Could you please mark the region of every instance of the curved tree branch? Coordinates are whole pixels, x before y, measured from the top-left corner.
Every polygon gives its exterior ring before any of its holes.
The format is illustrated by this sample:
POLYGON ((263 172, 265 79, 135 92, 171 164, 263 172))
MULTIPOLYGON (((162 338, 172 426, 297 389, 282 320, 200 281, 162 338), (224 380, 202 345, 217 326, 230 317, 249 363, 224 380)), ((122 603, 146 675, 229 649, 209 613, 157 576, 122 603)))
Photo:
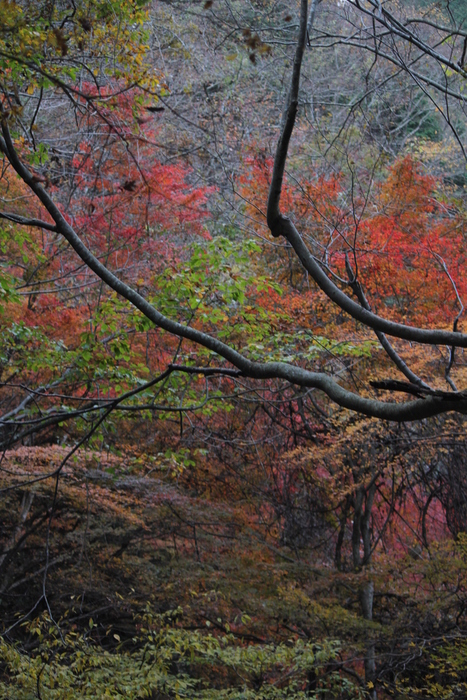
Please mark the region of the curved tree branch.
POLYGON ((375 331, 417 343, 439 345, 450 345, 454 347, 467 347, 467 334, 438 330, 421 329, 390 321, 361 306, 347 295, 332 282, 308 249, 292 221, 281 213, 280 208, 284 171, 288 153, 288 148, 295 123, 298 106, 298 93, 300 81, 300 75, 307 35, 307 0, 301 0, 301 21, 298 42, 294 62, 291 87, 281 126, 281 131, 277 145, 268 200, 267 222, 273 237, 284 237, 295 251, 305 269, 331 301, 356 320, 375 331))
MULTIPOLYGON (((137 292, 106 268, 86 247, 44 188, 37 182, 18 156, 14 148, 6 121, 2 125, 3 138, 0 138, 0 148, 5 154, 18 174, 39 199, 55 222, 57 232, 63 236, 82 260, 102 281, 141 311, 150 320, 158 327, 178 337, 187 339, 212 351, 228 361, 246 377, 259 380, 274 379, 281 379, 302 387, 315 388, 321 390, 334 402, 340 406, 370 416, 387 420, 400 421, 415 420, 452 410, 459 411, 467 410, 467 398, 462 394, 453 395, 452 401, 431 396, 406 403, 388 403, 374 399, 362 397, 340 386, 334 379, 323 373, 314 372, 283 362, 254 362, 221 341, 203 332, 172 320, 163 315, 137 292)), ((456 345, 467 344, 467 337, 460 334, 444 334, 438 330, 444 337, 440 342, 446 343, 445 335, 455 335, 456 345)), ((437 332, 424 331, 429 334, 437 332)))
MULTIPOLYGON (((332 377, 283 362, 257 362, 249 359, 232 347, 210 335, 166 317, 135 290, 125 283, 98 260, 85 245, 47 192, 19 158, 11 138, 5 117, 2 123, 3 138, 0 137, 0 147, 16 172, 41 202, 55 224, 44 223, 46 228, 53 230, 65 238, 83 262, 103 282, 133 305, 158 327, 182 339, 187 339, 217 354, 237 369, 226 372, 258 380, 280 379, 302 387, 319 389, 338 405, 367 415, 387 420, 402 421, 419 419, 452 410, 467 411, 467 393, 454 393, 448 397, 444 395, 424 394, 416 400, 403 403, 382 401, 361 396, 343 387, 332 377)), ((358 321, 377 332, 420 343, 450 345, 454 347, 467 347, 467 335, 455 332, 420 329, 386 320, 355 302, 332 282, 308 249, 294 225, 279 209, 288 150, 297 114, 301 67, 308 34, 310 17, 313 21, 319 0, 313 0, 310 15, 307 0, 301 0, 300 27, 292 74, 291 85, 282 121, 275 159, 268 201, 267 220, 273 237, 283 236, 289 242, 307 271, 332 301, 358 321)), ((196 368, 202 374, 217 372, 212 368, 196 368)), ((187 371, 181 367, 171 367, 169 371, 187 371)), ((26 223, 15 217, 17 223, 26 223)), ((34 225, 42 225, 37 220, 34 225)))

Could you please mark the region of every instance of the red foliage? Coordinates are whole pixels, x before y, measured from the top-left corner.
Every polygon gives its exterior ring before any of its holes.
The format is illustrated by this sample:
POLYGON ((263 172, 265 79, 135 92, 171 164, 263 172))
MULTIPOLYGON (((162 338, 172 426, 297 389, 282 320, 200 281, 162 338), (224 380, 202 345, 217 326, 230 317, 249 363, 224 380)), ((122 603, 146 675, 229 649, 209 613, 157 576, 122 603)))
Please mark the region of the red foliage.
POLYGON ((407 319, 415 323, 444 325, 452 323, 466 298, 467 280, 463 272, 467 255, 464 232, 465 222, 461 213, 446 203, 437 191, 438 184, 434 178, 423 173, 420 166, 408 156, 392 165, 385 181, 377 186, 372 209, 359 222, 354 245, 340 249, 334 260, 339 270, 343 271, 343 253, 349 254, 358 272, 358 277, 373 304, 387 306, 386 312, 402 320, 407 319))
POLYGON ((206 203, 213 188, 192 186, 188 180, 192 174, 186 166, 180 163, 164 164, 154 158, 157 130, 153 119, 143 125, 138 115, 145 107, 136 101, 132 90, 106 100, 106 95, 99 95, 103 102, 99 115, 86 116, 86 138, 81 142, 73 159, 75 190, 73 212, 73 222, 76 228, 98 254, 105 255, 107 263, 120 271, 124 268, 133 281, 142 276, 146 279, 162 262, 172 258, 173 250, 184 241, 184 236, 193 234, 210 237, 203 224, 208 214, 206 203))
MULTIPOLYGON (((344 260, 347 256, 373 307, 386 306, 384 313, 400 320, 426 324, 451 325, 466 299, 467 279, 463 272, 467 254, 465 242, 465 217, 439 190, 441 184, 434 178, 423 173, 420 165, 408 156, 397 161, 388 171, 387 177, 381 183, 373 183, 368 201, 353 195, 351 209, 344 203, 349 199, 343 176, 333 174, 328 177, 316 174, 299 184, 290 177, 285 181, 281 203, 284 214, 291 212, 299 230, 310 239, 311 250, 343 279, 347 279, 344 260)), ((266 235, 264 204, 267 200, 268 178, 273 163, 270 158, 248 157, 245 162, 249 173, 240 178, 241 192, 247 203, 246 212, 253 227, 260 235, 266 235)), ((274 266, 277 253, 269 252, 270 261, 274 266)))

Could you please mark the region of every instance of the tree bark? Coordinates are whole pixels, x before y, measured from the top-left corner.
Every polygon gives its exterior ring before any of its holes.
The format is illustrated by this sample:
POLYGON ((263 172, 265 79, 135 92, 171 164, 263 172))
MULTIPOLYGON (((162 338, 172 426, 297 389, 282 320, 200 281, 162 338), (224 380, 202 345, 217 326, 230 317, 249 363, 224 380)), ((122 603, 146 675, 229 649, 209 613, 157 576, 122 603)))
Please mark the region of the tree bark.
MULTIPOLYGON (((354 497, 354 517, 352 535, 352 549, 354 570, 358 572, 368 567, 371 560, 371 531, 370 527, 371 511, 376 491, 376 484, 377 474, 375 473, 369 485, 359 487, 354 497), (363 554, 361 550, 363 544, 363 554)), ((377 696, 375 684, 376 678, 375 644, 370 626, 368 625, 367 643, 364 654, 364 663, 365 681, 371 700, 376 700, 377 696)), ((359 598, 363 619, 371 623, 373 616, 374 583, 370 578, 359 587, 359 598)))
MULTIPOLYGON (((375 685, 376 675, 375 644, 371 632, 368 633, 369 641, 366 647, 364 661, 365 681, 367 685, 368 695, 372 700, 376 700, 377 694, 375 685)), ((369 580, 360 588, 360 600, 363 618, 370 622, 373 616, 374 582, 369 580)))

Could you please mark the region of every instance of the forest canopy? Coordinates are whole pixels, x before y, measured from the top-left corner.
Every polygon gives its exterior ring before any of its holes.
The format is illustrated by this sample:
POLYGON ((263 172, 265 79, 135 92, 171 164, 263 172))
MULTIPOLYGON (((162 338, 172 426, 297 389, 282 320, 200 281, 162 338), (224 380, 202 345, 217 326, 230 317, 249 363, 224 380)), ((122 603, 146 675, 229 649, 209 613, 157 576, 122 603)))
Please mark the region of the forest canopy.
POLYGON ((466 250, 466 147, 467 14, 461 2, 400 2, 396 0, 207 0, 0 1, 0 370, 1 513, 0 590, 4 618, 0 686, 7 697, 86 697, 105 687, 112 697, 293 697, 461 697, 466 689, 465 559, 467 519, 464 416, 467 409, 466 250))

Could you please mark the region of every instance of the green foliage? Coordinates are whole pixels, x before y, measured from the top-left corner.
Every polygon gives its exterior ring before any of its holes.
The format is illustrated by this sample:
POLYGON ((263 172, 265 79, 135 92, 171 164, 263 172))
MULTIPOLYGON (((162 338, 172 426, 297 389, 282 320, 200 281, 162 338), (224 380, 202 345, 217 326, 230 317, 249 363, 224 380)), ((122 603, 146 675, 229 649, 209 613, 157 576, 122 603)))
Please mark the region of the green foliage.
POLYGON ((9 249, 12 244, 19 250, 23 263, 28 263, 27 245, 31 242, 27 232, 11 225, 10 226, 0 225, 0 250, 3 259, 0 263, 0 313, 3 313, 5 305, 11 302, 18 303, 20 298, 17 292, 16 288, 19 282, 14 274, 12 274, 10 262, 7 257, 9 249))
POLYGON ((80 73, 83 57, 93 57, 88 66, 95 74, 117 75, 126 78, 129 82, 138 81, 153 87, 156 83, 152 71, 141 71, 142 57, 147 47, 145 33, 141 30, 147 15, 142 8, 146 1, 124 0, 96 0, 91 3, 77 2, 72 14, 66 5, 45 2, 29 3, 27 9, 17 0, 0 0, 0 64, 5 76, 4 88, 8 87, 16 98, 10 102, 8 112, 13 116, 21 114, 25 108, 18 94, 23 91, 32 96, 37 90, 75 83, 80 73), (113 55, 113 60, 108 60, 109 54, 113 55), (118 42, 117 37, 126 39, 118 42))
POLYGON ((245 303, 247 288, 252 284, 258 289, 263 289, 266 284, 280 292, 280 286, 269 277, 258 275, 252 264, 252 257, 258 255, 261 250, 254 240, 234 241, 218 235, 214 240, 204 244, 198 243, 192 247, 190 257, 187 263, 178 265, 173 269, 168 270, 155 280, 159 293, 157 299, 166 313, 194 316, 202 322, 214 325, 227 320, 231 316, 236 314, 238 308, 245 303))
POLYGON ((465 697, 467 690, 467 639, 455 635, 450 637, 446 636, 439 640, 420 646, 413 644, 413 651, 420 655, 419 664, 422 670, 413 669, 410 675, 401 675, 396 686, 400 693, 415 698, 436 698, 436 700, 448 700, 465 697))
POLYGON ((66 349, 63 343, 49 338, 42 328, 27 326, 23 321, 11 323, 1 329, 2 347, 0 357, 0 362, 9 367, 10 371, 25 367, 32 372, 40 372, 46 369, 49 370, 60 371, 66 349), (38 347, 41 350, 39 354, 38 347))
POLYGON ((19 300, 19 296, 17 292, 17 280, 11 275, 7 273, 0 273, 0 313, 3 313, 4 309, 4 304, 11 302, 16 302, 19 300))
POLYGON ((252 356, 262 357, 266 356, 271 361, 296 362, 302 360, 314 360, 321 357, 328 357, 332 356, 369 358, 378 346, 378 342, 371 340, 349 342, 341 340, 334 340, 318 335, 314 335, 308 331, 300 329, 292 333, 280 332, 267 333, 264 338, 268 345, 253 341, 248 347, 252 356))
POLYGON ((337 688, 349 698, 357 698, 362 696, 355 686, 337 673, 322 673, 339 652, 339 645, 331 641, 321 644, 295 639, 287 643, 253 645, 237 640, 229 632, 215 637, 208 628, 204 631, 184 629, 180 623, 183 612, 179 609, 162 615, 145 614, 137 635, 128 643, 122 643, 119 634, 107 631, 108 645, 117 647, 110 652, 92 641, 94 622, 90 618, 88 631, 83 634, 71 631, 62 634, 46 615, 26 625, 27 631, 35 641, 35 651, 29 655, 19 647, 0 640, 0 662, 3 668, 0 696, 14 700, 31 700, 39 695, 52 700, 71 700, 92 697, 109 697, 115 700, 135 700, 146 697, 154 697, 155 692, 180 700, 184 698, 244 700, 250 698, 273 700, 320 697, 322 690, 337 688), (317 677, 316 692, 305 692, 306 680, 311 672, 317 677))

